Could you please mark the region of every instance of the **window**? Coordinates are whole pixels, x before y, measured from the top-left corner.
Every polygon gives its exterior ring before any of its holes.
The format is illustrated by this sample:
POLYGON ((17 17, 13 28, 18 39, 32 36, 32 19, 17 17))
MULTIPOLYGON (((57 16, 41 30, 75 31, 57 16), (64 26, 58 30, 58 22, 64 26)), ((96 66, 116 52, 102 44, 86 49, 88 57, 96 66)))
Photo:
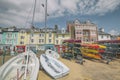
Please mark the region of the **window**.
POLYGON ((41 39, 39 39, 39 43, 41 43, 41 39))
POLYGON ((101 35, 101 38, 103 38, 103 35, 101 35))
POLYGON ((44 39, 42 39, 42 42, 44 42, 44 39))
POLYGON ((49 37, 52 37, 52 35, 53 34, 49 33, 49 37))
POLYGON ((21 39, 24 39, 24 36, 21 36, 21 39))
POLYGON ((56 44, 58 44, 58 42, 60 41, 56 40, 56 44))
POLYGON ((44 34, 42 32, 42 37, 44 37, 44 34))
POLYGON ((39 39, 39 43, 43 43, 44 41, 44 39, 39 39))
POLYGON ((44 37, 44 34, 42 33, 38 35, 41 37, 44 37))
POLYGON ((79 33, 82 34, 82 32, 79 33))
POLYGON ((80 37, 80 40, 82 40, 82 37, 80 37))
POLYGON ((44 37, 44 34, 42 33, 38 35, 41 37, 44 37))
POLYGON ((56 35, 56 38, 58 38, 58 35, 56 35))
POLYGON ((16 38, 17 34, 14 34, 14 38, 16 38))
POLYGON ((21 31, 22 34, 26 33, 24 32, 26 31, 21 31))
POLYGON ((11 32, 10 34, 9 32, 7 35, 8 38, 11 38, 12 36, 11 32))
POLYGON ((40 38, 42 35, 43 34, 39 34, 40 38))
POLYGON ((76 34, 79 34, 79 32, 76 32, 76 34))
POLYGON ((35 34, 31 34, 31 37, 35 36, 33 35, 35 34))
POLYGON ((107 37, 108 38, 109 38, 108 34, 107 37))
POLYGON ((32 44, 34 41, 32 38, 31 40, 32 44))
POLYGON ((49 39, 49 43, 51 43, 51 39, 49 39))
POLYGON ((20 44, 24 44, 25 43, 21 41, 20 44))
POLYGON ((41 39, 39 39, 39 43, 41 43, 41 39))
POLYGON ((62 35, 62 38, 64 38, 64 35, 62 35))

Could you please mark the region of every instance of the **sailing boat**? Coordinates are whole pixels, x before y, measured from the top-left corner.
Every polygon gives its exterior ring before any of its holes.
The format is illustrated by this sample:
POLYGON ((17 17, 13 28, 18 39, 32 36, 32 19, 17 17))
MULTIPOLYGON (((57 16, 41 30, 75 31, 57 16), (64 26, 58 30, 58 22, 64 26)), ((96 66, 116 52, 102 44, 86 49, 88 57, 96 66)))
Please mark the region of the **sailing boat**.
MULTIPOLYGON (((68 74, 70 70, 69 69, 67 66, 60 61, 58 60, 59 56, 59 54, 51 49, 49 49, 45 51, 45 54, 41 54, 40 56, 40 60, 41 66, 49 75, 55 79, 62 77, 68 74)), ((45 8, 46 6, 45 11, 45 28, 46 30, 46 26, 47 12, 47 0, 46 1, 46 5, 45 8)), ((45 34, 46 36, 46 31, 45 34)), ((46 37, 45 40, 46 42, 46 37)))
POLYGON ((45 52, 45 54, 54 58, 58 59, 60 56, 57 52, 50 49, 47 49, 45 52))
POLYGON ((29 51, 22 53, 12 58, 3 65, 0 67, 0 80, 37 80, 37 77, 39 69, 39 61, 36 55, 32 51, 29 51))
MULTIPOLYGON (((39 69, 39 60, 34 52, 30 50, 30 46, 29 49, 29 50, 14 57, 9 60, 3 65, 0 67, 0 80, 37 80, 38 73, 39 69)), ((32 20, 32 25, 33 23, 33 18, 32 20)), ((36 0, 35 0, 35 4, 36 4, 36 0)), ((34 19, 34 15, 33 13, 33 17, 34 19)), ((35 7, 34 10, 35 12, 35 7)))
POLYGON ((69 68, 60 61, 58 60, 57 59, 45 54, 42 54, 40 57, 41 66, 49 75, 55 79, 62 77, 68 74, 70 70, 69 69, 69 68))

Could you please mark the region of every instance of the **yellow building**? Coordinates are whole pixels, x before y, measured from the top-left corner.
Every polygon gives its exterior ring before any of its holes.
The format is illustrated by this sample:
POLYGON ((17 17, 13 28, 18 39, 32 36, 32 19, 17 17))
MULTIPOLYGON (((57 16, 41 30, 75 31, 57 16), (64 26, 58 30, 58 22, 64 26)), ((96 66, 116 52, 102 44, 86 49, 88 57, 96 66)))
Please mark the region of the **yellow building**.
POLYGON ((46 35, 46 44, 55 44, 55 34, 57 33, 50 31, 52 32, 47 32, 46 35))
POLYGON ((22 28, 24 29, 19 29, 18 35, 18 39, 16 47, 16 51, 21 52, 27 51, 25 50, 27 49, 26 45, 29 44, 29 30, 27 29, 22 28))
POLYGON ((44 32, 40 32, 39 34, 39 38, 38 41, 39 39, 38 44, 45 44, 45 33, 44 32))
POLYGON ((61 45, 63 40, 71 39, 71 37, 70 33, 68 33, 64 30, 66 29, 62 29, 62 30, 56 33, 55 38, 55 45, 61 45))
POLYGON ((29 30, 25 29, 20 29, 19 33, 18 34, 18 45, 24 45, 29 44, 29 30))
POLYGON ((36 29, 32 30, 28 29, 22 29, 19 31, 18 38, 18 45, 24 46, 25 45, 26 46, 35 47, 39 45, 46 44, 53 44, 58 45, 62 44, 62 41, 68 39, 70 39, 70 35, 71 34, 67 33, 66 32, 63 28, 63 30, 56 31, 52 29, 47 29, 46 34, 44 30, 36 29))
POLYGON ((35 45, 39 44, 39 36, 40 32, 38 31, 33 31, 29 33, 30 45, 35 45))

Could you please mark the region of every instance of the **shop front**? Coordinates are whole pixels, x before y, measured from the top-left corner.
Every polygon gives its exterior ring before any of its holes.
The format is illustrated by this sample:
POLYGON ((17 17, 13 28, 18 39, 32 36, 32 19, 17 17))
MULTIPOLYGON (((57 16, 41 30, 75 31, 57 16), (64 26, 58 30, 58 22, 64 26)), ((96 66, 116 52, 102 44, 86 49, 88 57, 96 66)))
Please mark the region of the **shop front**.
POLYGON ((25 52, 25 50, 26 46, 24 45, 17 45, 16 48, 16 52, 20 53, 25 52))

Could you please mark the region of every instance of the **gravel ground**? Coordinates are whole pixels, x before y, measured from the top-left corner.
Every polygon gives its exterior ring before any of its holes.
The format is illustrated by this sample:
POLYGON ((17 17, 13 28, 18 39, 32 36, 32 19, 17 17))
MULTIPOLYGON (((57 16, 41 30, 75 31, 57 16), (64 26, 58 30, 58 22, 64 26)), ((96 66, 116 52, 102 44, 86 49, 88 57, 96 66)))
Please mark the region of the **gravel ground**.
MULTIPOLYGON (((70 68, 70 73, 67 75, 59 79, 56 80, 120 80, 120 59, 113 60, 113 61, 109 63, 111 64, 106 64, 100 61, 96 60, 89 60, 85 59, 85 61, 83 65, 81 65, 77 63, 73 60, 69 61, 71 60, 65 60, 67 59, 60 58, 59 60, 61 61, 70 68)), ((40 70, 38 76, 38 80, 53 80, 44 70, 40 70)), ((5 59, 6 62, 8 60, 12 57, 10 56, 6 56, 5 59)), ((0 65, 2 65, 2 56, 0 56, 0 65)))
MULTIPOLYGON (((115 60, 111 62, 109 63, 111 64, 106 64, 102 62, 95 60, 89 60, 85 59, 85 63, 82 65, 81 65, 77 63, 76 64, 74 60, 70 61, 65 59, 60 58, 60 60, 70 68, 70 73, 64 77, 56 80, 120 80, 120 59, 115 60)), ((42 70, 40 71, 39 72, 38 80, 53 80, 52 78, 47 75, 45 71, 42 70)))

